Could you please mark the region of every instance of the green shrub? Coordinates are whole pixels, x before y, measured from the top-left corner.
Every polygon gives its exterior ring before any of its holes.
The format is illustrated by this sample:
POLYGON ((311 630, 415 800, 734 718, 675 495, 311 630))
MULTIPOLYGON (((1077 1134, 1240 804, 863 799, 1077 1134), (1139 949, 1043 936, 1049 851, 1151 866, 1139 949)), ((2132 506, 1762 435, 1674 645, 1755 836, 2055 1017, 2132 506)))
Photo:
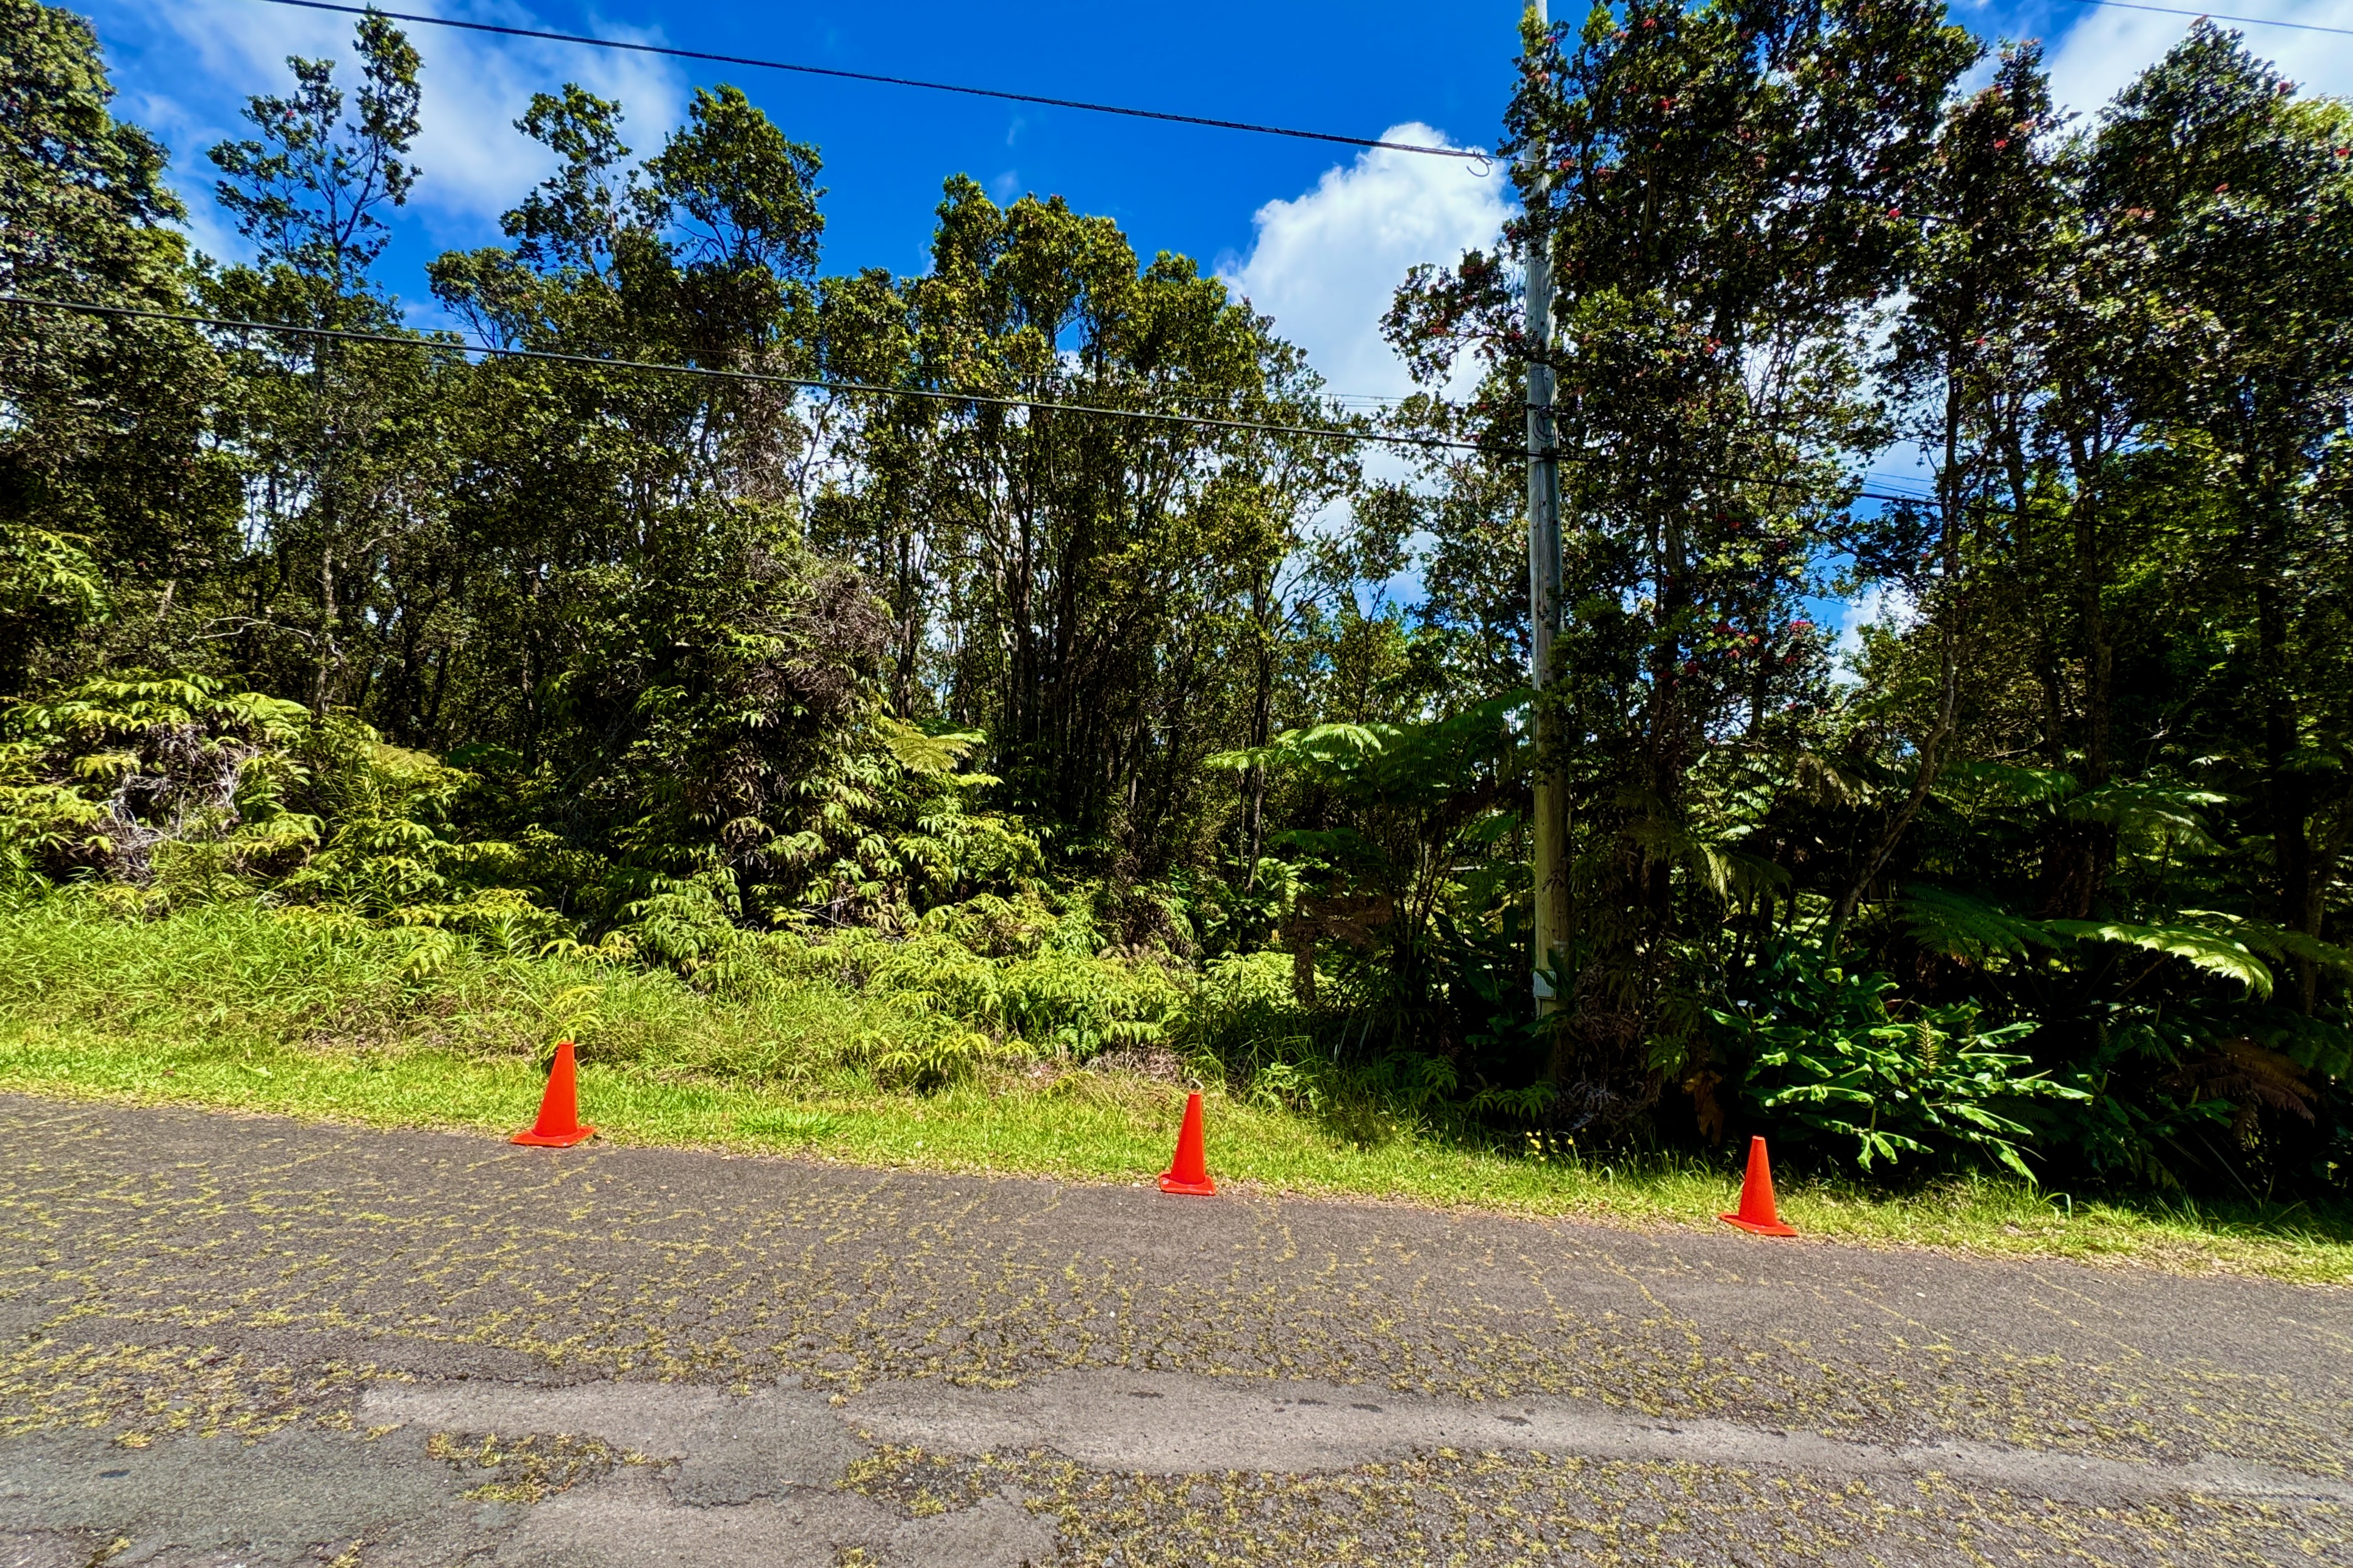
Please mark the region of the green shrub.
POLYGON ((1746 1068, 1740 1093, 1755 1117, 1778 1137, 1795 1142, 1852 1141, 1852 1159, 1866 1173, 1880 1160, 1895 1165, 1908 1157, 1951 1165, 1971 1152, 1986 1154, 2031 1181, 2020 1150, 2031 1133, 2011 1112, 2032 1099, 2084 1100, 2084 1090, 2022 1070, 2031 1058, 2002 1048, 2034 1032, 2031 1021, 1980 1031, 1974 1004, 1917 1008, 1908 1019, 1893 1016, 1886 1003, 1896 985, 1883 974, 1850 973, 1809 950, 1790 947, 1758 967, 1747 1005, 1711 1012, 1723 1047, 1746 1068))
POLYGON ((827 978, 869 996, 889 999, 920 1016, 946 1019, 985 1032, 1011 1052, 1082 1060, 1103 1050, 1157 1042, 1184 1005, 1191 988, 1188 978, 1162 962, 1092 952, 1071 921, 1056 921, 1044 929, 1057 940, 1039 938, 1000 953, 979 952, 950 933, 955 921, 926 920, 926 929, 901 940, 853 927, 811 940, 785 935, 765 939, 762 946, 788 973, 827 978))
POLYGON ((781 981, 750 994, 708 995, 672 973, 586 950, 557 954, 512 953, 447 928, 381 927, 305 910, 272 910, 252 900, 187 909, 161 919, 123 915, 94 890, 66 889, 0 909, 0 1015, 64 1027, 96 1026, 126 1037, 209 1042, 232 1054, 259 1041, 364 1052, 436 1048, 489 1057, 539 1057, 559 1037, 578 1037, 588 1058, 677 1072, 779 1082, 863 1079, 881 1058, 929 1037, 934 1026, 889 1003, 851 995, 828 984, 781 981), (428 936, 447 946, 432 965, 413 963, 417 942, 428 936))

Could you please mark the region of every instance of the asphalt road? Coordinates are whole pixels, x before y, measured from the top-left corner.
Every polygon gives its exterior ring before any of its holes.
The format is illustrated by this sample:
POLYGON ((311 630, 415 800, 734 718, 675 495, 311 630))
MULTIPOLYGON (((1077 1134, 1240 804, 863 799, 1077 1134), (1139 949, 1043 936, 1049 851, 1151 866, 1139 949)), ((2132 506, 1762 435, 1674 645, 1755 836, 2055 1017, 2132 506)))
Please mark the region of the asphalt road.
POLYGON ((132 1564, 955 1565, 1273 1563, 2353 1563, 2353 1292, 2054 1264, 2021 1264, 1247 1195, 1187 1201, 1154 1193, 630 1149, 521 1150, 488 1139, 0 1098, 0 1568, 132 1564))

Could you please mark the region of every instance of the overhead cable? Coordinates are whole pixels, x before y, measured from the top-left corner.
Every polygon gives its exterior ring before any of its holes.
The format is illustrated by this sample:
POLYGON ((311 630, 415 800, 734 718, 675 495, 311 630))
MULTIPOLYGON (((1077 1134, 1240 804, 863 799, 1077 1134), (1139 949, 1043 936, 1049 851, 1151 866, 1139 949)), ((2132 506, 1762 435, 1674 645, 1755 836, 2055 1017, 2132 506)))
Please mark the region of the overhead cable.
MULTIPOLYGON (((263 0, 269 4, 364 16, 373 9, 388 19, 434 26, 872 83, 1226 130, 1487 163, 1491 155, 1484 151, 1403 142, 1059 98, 712 52, 593 36, 522 27, 413 13, 394 12, 324 0, 263 0)), ((2138 0, 2066 0, 2070 4, 2353 37, 2353 27, 2150 5, 2138 0)))
POLYGON ((52 300, 0 293, 0 303, 100 316, 162 321, 235 331, 256 331, 270 333, 610 370, 626 370, 751 384, 781 385, 816 392, 885 396, 1089 414, 1188 426, 1469 450, 1507 450, 1516 454, 1518 449, 1441 437, 1396 435, 1336 426, 1296 425, 1024 397, 963 390, 898 386, 792 376, 780 374, 503 346, 450 338, 438 339, 52 300))
POLYGON ((1224 130, 1487 163, 1491 155, 1482 151, 1397 142, 976 87, 596 37, 395 11, 322 0, 263 0, 271 5, 357 16, 377 15, 392 20, 453 29, 578 45, 665 57, 800 74, 1224 130))
MULTIPOLYGON (((1529 455, 1522 446, 1330 426, 1305 425, 1131 408, 945 388, 910 387, 793 376, 778 374, 501 346, 451 338, 428 338, 56 300, 0 293, 0 303, 100 317, 157 321, 236 331, 252 331, 607 370, 623 370, 748 384, 788 386, 802 390, 1092 415, 1196 427, 1306 437, 1423 449, 1463 451, 1521 458, 1529 455)), ((1780 489, 1800 488, 1799 481, 1754 474, 1732 473, 1706 477, 1780 489)), ((1856 499, 1900 504, 1915 503, 1923 498, 1863 490, 1853 491, 1856 499)), ((1563 451, 1552 455, 1572 464, 1609 463, 1607 457, 1563 451)))
POLYGON ((2353 37, 2353 28, 2257 16, 2247 16, 2143 4, 2137 0, 2069 0, 2073 4, 2108 8, 2118 8, 2237 25, 2261 26, 2341 36, 2353 37))

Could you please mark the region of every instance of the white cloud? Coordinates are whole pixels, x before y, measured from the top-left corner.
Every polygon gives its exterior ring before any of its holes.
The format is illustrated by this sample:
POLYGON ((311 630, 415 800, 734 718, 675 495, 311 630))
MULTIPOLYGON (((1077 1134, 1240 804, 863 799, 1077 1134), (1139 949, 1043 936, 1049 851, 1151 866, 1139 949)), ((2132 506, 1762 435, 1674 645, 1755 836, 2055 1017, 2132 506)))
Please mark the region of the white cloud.
MULTIPOLYGON (((411 201, 428 216, 470 235, 513 204, 554 167, 551 154, 512 129, 535 90, 554 90, 568 80, 625 106, 624 137, 642 153, 683 115, 681 75, 667 62, 626 53, 410 25, 406 29, 422 59, 421 129, 413 155, 422 174, 411 201)), ((355 18, 233 0, 132 0, 130 8, 184 51, 188 92, 152 89, 141 95, 137 113, 182 150, 177 174, 192 207, 207 206, 211 174, 203 150, 217 141, 249 133, 236 113, 247 95, 290 91, 287 56, 335 58, 338 82, 350 94, 359 79, 351 47, 355 18)), ((447 14, 511 26, 533 26, 537 19, 519 5, 498 0, 465 4, 446 5, 447 14)), ((216 226, 193 225, 206 247, 222 235, 216 226)), ((646 36, 608 27, 606 36, 640 40, 646 36)))
POLYGON ((1831 679, 1841 685, 1860 684, 1861 677, 1854 665, 1862 652, 1862 630, 1873 625, 1900 634, 1917 619, 1917 607, 1907 594, 1889 586, 1875 586, 1849 600, 1821 602, 1838 606, 1838 627, 1831 651, 1831 679))
MULTIPOLYGON (((2088 120, 2120 89, 2174 46, 2193 24, 2191 18, 2114 8, 2091 9, 2049 47, 2054 100, 2088 120)), ((2242 26, 2246 47, 2260 58, 2270 60, 2306 94, 2353 95, 2353 40, 2343 36, 2258 26, 2242 26)), ((2275 20, 2353 28, 2353 0, 2267 0, 2260 10, 2275 20)))
MULTIPOLYGON (((1372 148, 1349 165, 1328 169, 1313 190, 1293 199, 1270 201, 1254 215, 1256 236, 1248 257, 1220 261, 1228 285, 1274 321, 1277 333, 1303 348, 1334 392, 1396 397, 1413 390, 1404 367, 1380 335, 1379 323, 1406 272, 1419 263, 1452 264, 1466 249, 1493 245, 1507 212, 1504 172, 1461 160, 1372 148)), ((1441 132, 1418 122, 1385 131, 1381 140, 1450 145, 1441 132)))
MULTIPOLYGON (((1332 393, 1372 399, 1399 397, 1414 390, 1410 376, 1379 331, 1396 289, 1416 264, 1453 264, 1466 249, 1493 246, 1507 214, 1504 172, 1464 160, 1369 148, 1349 164, 1327 169, 1314 189, 1293 199, 1270 201, 1254 214, 1255 238, 1247 258, 1223 257, 1219 270, 1229 288, 1273 320, 1277 334, 1303 348, 1332 393)), ((1402 456, 1374 447, 1365 453, 1366 472, 1375 478, 1403 479, 1410 468, 1402 456)), ((1452 146, 1442 132, 1417 121, 1384 131, 1383 141, 1452 146)), ((1410 605, 1423 597, 1417 563, 1380 588, 1389 598, 1410 605)), ((1477 371, 1466 362, 1456 395, 1467 394, 1477 371)), ((1337 527, 1344 515, 1336 511, 1318 525, 1337 527)))

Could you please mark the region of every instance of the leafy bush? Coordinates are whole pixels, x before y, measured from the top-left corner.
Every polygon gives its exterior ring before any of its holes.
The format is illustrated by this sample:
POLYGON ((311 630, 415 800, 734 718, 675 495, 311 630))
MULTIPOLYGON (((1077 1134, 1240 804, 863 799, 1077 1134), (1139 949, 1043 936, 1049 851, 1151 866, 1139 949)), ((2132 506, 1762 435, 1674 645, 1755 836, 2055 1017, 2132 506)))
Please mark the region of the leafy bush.
POLYGON ((811 944, 797 963, 839 977, 863 994, 888 996, 917 1012, 961 1020, 1034 1052, 1077 1060, 1115 1047, 1153 1043, 1184 1000, 1186 986, 1167 968, 1154 962, 1100 956, 1050 947, 1029 953, 993 957, 977 953, 944 933, 927 932, 900 942, 853 930, 811 944))
POLYGON ((1746 1066, 1740 1093, 1757 1119, 1779 1138, 1799 1142, 1852 1140, 1854 1163, 1868 1173, 1879 1160, 1894 1165, 1909 1155, 1934 1163, 1955 1163, 1970 1152, 1983 1153, 2031 1180, 2020 1146, 2032 1135, 2013 1111, 2032 1099, 2086 1100, 2087 1091, 2026 1071, 2031 1057, 2003 1049, 2035 1031, 2031 1020, 1980 1031, 1974 1003, 1915 1008, 1908 1020, 1893 1016, 1886 1002, 1897 986, 1883 974, 1850 973, 1807 949, 1786 948, 1757 972, 1746 1001, 1710 1014, 1731 1057, 1746 1066))
POLYGON ((906 935, 857 925, 813 931, 803 925, 759 934, 738 924, 723 876, 675 881, 630 908, 631 921, 608 939, 671 966, 696 986, 725 994, 757 996, 784 986, 822 984, 882 1001, 923 1026, 877 1059, 888 1077, 930 1087, 963 1077, 988 1061, 1047 1057, 1077 1062, 1109 1048, 1154 1044, 1187 999, 1188 978, 1161 962, 1105 952, 1082 900, 1059 911, 1029 894, 1015 900, 988 896, 934 910, 906 935))
POLYGON ((160 919, 127 917, 94 890, 67 888, 0 909, 0 1016, 68 1030, 95 1027, 132 1039, 162 1036, 234 1055, 259 1040, 362 1054, 433 1047, 490 1057, 540 1056, 558 1038, 578 1037, 587 1059, 688 1075, 856 1085, 881 1058, 928 1037, 929 1026, 882 1000, 856 997, 827 984, 778 984, 756 996, 705 995, 670 972, 585 952, 543 955, 509 953, 461 932, 448 932, 444 959, 428 968, 412 963, 414 929, 326 921, 311 910, 273 910, 248 900, 193 907, 160 919))
POLYGON ((386 744, 366 726, 341 715, 318 720, 298 705, 193 677, 91 679, 58 700, 12 706, 0 748, 0 873, 20 889, 85 880, 126 911, 155 916, 177 909, 259 897, 328 933, 388 927, 406 965, 420 973, 449 962, 467 941, 515 955, 575 937, 575 926, 513 882, 524 857, 511 844, 468 837, 456 824, 470 775, 424 754, 386 744))
POLYGON ((2055 1134, 2090 1174, 2168 1190, 2234 1182, 2252 1194, 2253 1183, 2341 1189, 2353 1180, 2353 1167, 2330 1135, 2345 1124, 2343 1082, 2353 1071, 2353 1031, 2340 1009, 2308 1016, 2284 1006, 2207 1000, 2116 1005, 2093 1020, 2090 1046, 2076 1054, 2090 1099, 2054 1118, 2055 1134))
POLYGON ((1306 1039, 1313 1022, 1293 996, 1291 959, 1276 952, 1222 956, 1207 963, 1176 1033, 1176 1042, 1193 1052, 1242 1063, 1277 1054, 1282 1047, 1306 1039))
POLYGON ((92 680, 53 700, 11 704, 0 737, 0 875, 20 888, 91 876, 167 898, 175 889, 205 896, 243 890, 251 878, 301 858, 318 840, 319 818, 289 809, 286 797, 307 775, 290 750, 301 738, 308 716, 299 705, 250 692, 225 694, 217 681, 190 677, 92 680))

